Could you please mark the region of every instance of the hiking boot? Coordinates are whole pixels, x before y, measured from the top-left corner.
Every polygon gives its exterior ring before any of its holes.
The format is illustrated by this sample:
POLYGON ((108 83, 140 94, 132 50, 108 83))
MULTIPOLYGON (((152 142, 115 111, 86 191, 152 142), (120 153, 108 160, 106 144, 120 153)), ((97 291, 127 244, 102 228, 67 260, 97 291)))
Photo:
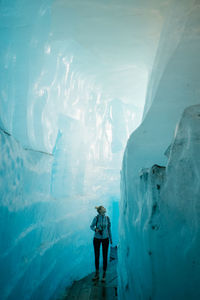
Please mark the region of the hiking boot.
POLYGON ((96 271, 95 276, 91 279, 94 281, 98 280, 99 278, 99 271, 96 271))
POLYGON ((106 281, 106 272, 104 270, 103 275, 101 281, 104 282, 106 281))

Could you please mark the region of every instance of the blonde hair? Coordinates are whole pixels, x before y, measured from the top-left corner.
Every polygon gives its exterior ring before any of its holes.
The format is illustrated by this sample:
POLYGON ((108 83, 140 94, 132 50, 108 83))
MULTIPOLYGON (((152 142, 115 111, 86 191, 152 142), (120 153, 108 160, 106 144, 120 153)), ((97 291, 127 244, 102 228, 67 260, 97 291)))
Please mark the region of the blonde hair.
POLYGON ((104 208, 102 205, 100 206, 95 206, 95 210, 96 209, 98 213, 100 212, 101 208, 104 208))

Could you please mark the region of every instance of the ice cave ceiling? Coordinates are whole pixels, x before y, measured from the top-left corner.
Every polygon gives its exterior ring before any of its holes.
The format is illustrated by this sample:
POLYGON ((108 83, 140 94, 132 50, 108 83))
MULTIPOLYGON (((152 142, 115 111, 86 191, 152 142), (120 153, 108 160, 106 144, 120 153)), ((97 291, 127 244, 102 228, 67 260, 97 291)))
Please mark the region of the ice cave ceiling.
POLYGON ((90 222, 94 216, 94 205, 105 205, 112 221, 113 241, 116 246, 119 242, 119 296, 122 300, 139 299, 167 300, 172 299, 199 299, 199 166, 199 115, 200 42, 199 32, 200 0, 35 0, 1 0, 0 5, 0 66, 1 70, 0 83, 0 251, 0 294, 3 299, 47 300, 56 299, 73 281, 85 276, 93 271, 90 222), (119 207, 120 215, 118 228, 119 207))
POLYGON ((160 34, 163 23, 163 14, 165 10, 164 2, 158 6, 155 1, 155 8, 141 1, 69 1, 59 0, 54 2, 52 9, 52 40, 60 40, 73 39, 87 51, 88 55, 93 57, 94 61, 90 63, 85 71, 94 76, 96 81, 101 87, 102 92, 112 97, 122 98, 125 101, 134 103, 142 109, 143 107, 148 75, 152 65, 160 34))

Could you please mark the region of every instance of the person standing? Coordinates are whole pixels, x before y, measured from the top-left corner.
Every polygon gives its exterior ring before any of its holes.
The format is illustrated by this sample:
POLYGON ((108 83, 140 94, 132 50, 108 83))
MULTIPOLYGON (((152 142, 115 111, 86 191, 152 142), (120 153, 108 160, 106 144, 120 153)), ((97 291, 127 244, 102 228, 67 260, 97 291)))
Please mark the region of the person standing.
POLYGON ((98 206, 94 208, 97 210, 98 214, 93 220, 90 226, 91 229, 95 232, 93 240, 94 251, 95 257, 95 266, 96 272, 94 277, 92 280, 94 281, 99 279, 99 266, 100 248, 101 242, 102 244, 103 256, 103 271, 102 282, 105 282, 106 277, 107 263, 109 240, 112 245, 111 225, 110 218, 104 214, 106 214, 106 209, 102 206, 98 206))

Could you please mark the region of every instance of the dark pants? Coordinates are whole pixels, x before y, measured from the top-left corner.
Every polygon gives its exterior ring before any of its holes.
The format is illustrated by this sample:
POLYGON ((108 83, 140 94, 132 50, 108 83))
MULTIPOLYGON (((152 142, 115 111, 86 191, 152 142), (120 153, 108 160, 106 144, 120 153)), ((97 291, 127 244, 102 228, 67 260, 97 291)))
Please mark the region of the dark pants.
POLYGON ((99 262, 100 250, 100 246, 102 242, 103 262, 103 270, 106 271, 107 267, 107 260, 108 252, 109 242, 109 238, 103 239, 94 238, 93 241, 95 256, 95 265, 97 272, 99 269, 99 262))

